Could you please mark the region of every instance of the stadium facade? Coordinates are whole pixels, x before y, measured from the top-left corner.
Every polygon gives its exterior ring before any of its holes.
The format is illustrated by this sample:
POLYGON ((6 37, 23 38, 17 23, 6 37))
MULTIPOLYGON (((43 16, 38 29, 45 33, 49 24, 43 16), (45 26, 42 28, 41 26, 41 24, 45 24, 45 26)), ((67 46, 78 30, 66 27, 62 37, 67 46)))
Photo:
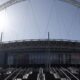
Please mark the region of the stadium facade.
POLYGON ((34 64, 54 64, 52 65, 57 64, 80 64, 80 42, 76 41, 64 40, 50 40, 46 39, 42 40, 44 39, 40 40, 41 39, 34 40, 34 39, 32 40, 25 40, 21 41, 7 42, 2 42, 0 45, 0 64, 1 66, 10 65, 25 65, 29 64, 27 65, 34 64))

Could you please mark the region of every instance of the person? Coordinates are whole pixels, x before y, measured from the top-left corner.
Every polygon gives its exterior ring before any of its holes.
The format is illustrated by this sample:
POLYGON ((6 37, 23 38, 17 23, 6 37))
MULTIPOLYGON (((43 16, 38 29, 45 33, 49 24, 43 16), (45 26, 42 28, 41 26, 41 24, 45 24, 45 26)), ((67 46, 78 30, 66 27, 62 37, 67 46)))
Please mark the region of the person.
POLYGON ((37 78, 37 80, 45 80, 45 74, 43 73, 43 69, 41 68, 40 67, 39 72, 37 78))

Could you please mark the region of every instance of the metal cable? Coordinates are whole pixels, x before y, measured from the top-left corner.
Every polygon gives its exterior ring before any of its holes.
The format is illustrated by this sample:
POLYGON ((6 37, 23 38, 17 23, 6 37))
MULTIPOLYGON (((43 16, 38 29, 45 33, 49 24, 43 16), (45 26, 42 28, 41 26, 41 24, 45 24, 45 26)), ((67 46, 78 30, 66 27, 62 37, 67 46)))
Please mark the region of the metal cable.
MULTIPOLYGON (((30 0, 29 3, 32 11, 35 24, 35 30, 36 28, 39 36, 40 36, 40 33, 38 21, 36 15, 35 10, 33 6, 32 1, 30 0)), ((38 36, 38 38, 39 38, 39 37, 38 36)))
POLYGON ((51 20, 53 9, 53 7, 54 0, 52 0, 53 3, 52 3, 49 14, 46 26, 45 33, 47 30, 47 28, 49 33, 49 28, 51 20))

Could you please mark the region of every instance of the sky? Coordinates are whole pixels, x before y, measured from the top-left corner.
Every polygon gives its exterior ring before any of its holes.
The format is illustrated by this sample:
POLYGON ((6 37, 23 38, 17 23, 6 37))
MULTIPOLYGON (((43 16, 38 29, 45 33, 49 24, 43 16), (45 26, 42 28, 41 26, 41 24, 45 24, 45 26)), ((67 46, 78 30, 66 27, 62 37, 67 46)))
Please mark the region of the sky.
MULTIPOLYGON (((13 5, 9 7, 2 11, 0 11, 0 33, 3 32, 3 41, 12 41, 16 40, 33 39, 47 39, 48 37, 48 31, 50 34, 50 39, 61 39, 76 40, 80 40, 80 8, 78 8, 70 4, 63 2, 59 0, 26 0, 26 1, 19 3, 13 5)), ((8 0, 0 0, 0 4, 1 4, 7 1, 8 0)))

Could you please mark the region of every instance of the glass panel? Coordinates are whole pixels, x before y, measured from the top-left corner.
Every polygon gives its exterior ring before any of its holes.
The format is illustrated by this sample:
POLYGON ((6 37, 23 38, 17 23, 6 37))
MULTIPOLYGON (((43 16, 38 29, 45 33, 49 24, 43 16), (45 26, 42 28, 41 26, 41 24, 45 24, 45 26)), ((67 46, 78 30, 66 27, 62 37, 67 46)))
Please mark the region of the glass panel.
POLYGON ((9 55, 11 56, 8 56, 8 65, 12 65, 13 63, 13 56, 9 55))

